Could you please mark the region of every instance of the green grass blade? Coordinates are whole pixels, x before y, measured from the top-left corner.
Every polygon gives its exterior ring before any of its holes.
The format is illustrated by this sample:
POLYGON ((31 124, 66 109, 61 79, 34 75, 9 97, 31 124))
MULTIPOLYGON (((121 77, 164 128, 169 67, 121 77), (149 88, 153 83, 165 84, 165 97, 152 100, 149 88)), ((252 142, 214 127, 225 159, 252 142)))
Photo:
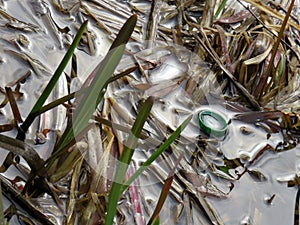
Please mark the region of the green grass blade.
POLYGON ((113 184, 109 196, 107 214, 105 225, 109 225, 113 224, 113 220, 116 213, 118 200, 122 192, 123 184, 125 175, 135 149, 137 145, 138 139, 139 137, 145 122, 151 110, 154 101, 153 97, 149 97, 144 104, 143 104, 134 124, 131 130, 132 131, 128 138, 126 143, 122 154, 116 167, 116 171, 113 184))
MULTIPOLYGON (((88 88, 81 88, 81 89, 75 92, 73 92, 67 95, 53 101, 48 104, 43 106, 39 111, 35 112, 34 116, 37 116, 62 104, 67 101, 71 100, 72 99, 76 96, 82 95, 85 91, 88 91, 88 88)), ((110 83, 124 76, 125 76, 134 71, 137 69, 137 66, 134 66, 124 71, 119 74, 114 76, 109 79, 108 83, 110 83)))
POLYGON ((129 40, 130 37, 133 32, 137 22, 137 15, 135 14, 131 16, 122 27, 113 43, 112 44, 109 50, 111 50, 121 45, 125 45, 129 40))
POLYGON ((75 136, 79 134, 87 125, 98 104, 100 99, 98 97, 99 95, 106 86, 108 80, 111 76, 119 63, 123 54, 125 47, 124 45, 117 47, 109 52, 105 58, 98 67, 99 69, 99 73, 97 77, 93 81, 87 92, 83 95, 75 111, 72 120, 72 124, 71 129, 67 129, 62 136, 60 145, 59 150, 63 149, 71 139, 75 136))
MULTIPOLYGON (((138 139, 139 138, 142 131, 143 126, 146 120, 153 105, 154 99, 154 98, 150 96, 145 102, 139 113, 133 126, 131 130, 132 133, 129 136, 127 141, 124 148, 133 149, 136 147, 138 139)), ((120 161, 124 163, 129 164, 132 156, 132 154, 129 154, 125 151, 124 151, 120 158, 120 161)))
POLYGON ((52 91, 64 70, 73 54, 75 49, 77 46, 82 36, 86 29, 88 21, 85 21, 81 26, 76 35, 71 45, 62 60, 51 79, 50 80, 42 94, 37 101, 33 107, 31 111, 24 122, 21 126, 21 131, 24 134, 20 134, 20 130, 17 137, 19 139, 25 139, 25 134, 28 129, 34 120, 36 116, 36 112, 40 110, 52 91))
POLYGON ((53 157, 58 157, 65 149, 69 142, 71 142, 80 132, 84 130, 93 114, 96 108, 102 99, 104 95, 104 91, 114 72, 121 59, 125 49, 125 44, 128 42, 136 24, 137 16, 133 14, 126 22, 121 29, 119 33, 113 43, 109 51, 105 57, 98 65, 92 73, 96 74, 87 90, 83 95, 77 96, 78 105, 71 120, 59 141, 56 146, 55 155, 50 157, 48 161, 53 161, 53 157))
POLYGON ((186 119, 185 119, 183 123, 177 128, 163 144, 147 159, 141 166, 127 181, 123 187, 122 192, 126 190, 131 183, 149 166, 152 162, 166 150, 181 133, 183 131, 190 121, 192 117, 192 115, 191 115, 186 119))
POLYGON ((54 88, 64 70, 73 54, 75 49, 79 43, 82 36, 86 29, 88 21, 85 21, 81 26, 76 35, 71 45, 62 60, 55 72, 53 76, 50 80, 42 94, 34 106, 31 111, 31 113, 33 113, 39 110, 43 105, 54 88))
POLYGON ((217 10, 214 16, 214 19, 217 19, 220 13, 224 8, 226 5, 227 0, 222 0, 222 1, 217 10))
POLYGON ((155 218, 151 224, 152 225, 159 225, 160 223, 160 218, 158 217, 156 218, 155 218))

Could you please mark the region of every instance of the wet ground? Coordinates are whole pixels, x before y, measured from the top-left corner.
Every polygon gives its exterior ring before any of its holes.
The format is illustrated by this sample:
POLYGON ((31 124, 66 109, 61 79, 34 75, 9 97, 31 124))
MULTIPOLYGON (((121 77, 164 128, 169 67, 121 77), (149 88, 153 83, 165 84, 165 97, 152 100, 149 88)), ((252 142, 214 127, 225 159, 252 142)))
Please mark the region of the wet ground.
MULTIPOLYGON (((127 18, 133 13, 137 13, 139 17, 137 27, 127 48, 130 53, 125 55, 117 70, 121 72, 138 63, 141 69, 109 85, 104 102, 98 108, 103 118, 109 114, 112 122, 127 127, 133 124, 140 101, 155 95, 156 100, 151 113, 151 118, 145 126, 145 130, 150 137, 141 141, 133 159, 133 170, 137 168, 164 139, 190 115, 194 117, 175 144, 139 178, 137 184, 138 195, 133 195, 135 189, 131 189, 120 202, 120 217, 117 221, 126 224, 146 224, 155 206, 163 183, 183 151, 183 157, 177 168, 172 189, 160 215, 162 224, 284 224, 295 224, 298 220, 298 187, 297 178, 300 166, 297 136, 287 139, 284 132, 270 132, 268 125, 263 122, 240 120, 235 116, 252 111, 241 102, 227 101, 221 90, 222 84, 216 82, 214 67, 203 59, 203 53, 197 54, 187 46, 183 46, 179 40, 171 39, 177 34, 171 29, 179 18, 174 14, 176 7, 174 2, 157 1, 154 12, 149 1, 32 1, 11 0, 0 2, 0 69, 2 73, 0 81, 1 93, 0 97, 1 105, 0 124, 12 124, 14 116, 6 99, 5 87, 11 85, 15 93, 21 117, 25 118, 58 65, 79 26, 85 19, 89 19, 88 33, 77 50, 73 59, 59 82, 56 90, 49 98, 49 102, 78 89, 97 64, 105 56, 111 41, 127 18), (206 134, 199 129, 198 113, 204 110, 211 110, 220 114, 228 123, 228 130, 222 137, 214 137, 206 134), (152 24, 147 23, 149 16, 152 24), (197 83, 197 88, 193 87, 193 83, 197 83)), ((66 117, 66 107, 60 106, 39 118, 29 132, 26 141, 36 149, 40 156, 46 159, 51 153, 57 132, 64 129, 66 117), (50 130, 47 136, 40 135, 46 129, 50 130)), ((41 203, 43 211, 47 212, 57 223, 61 223, 62 214, 50 199, 33 199, 41 203)), ((192 20, 201 14, 205 4, 190 4, 194 7, 188 16, 192 20)), ((22 175, 12 166, 2 174, 11 179, 22 175)), ((126 139, 127 134, 115 128, 115 136, 121 144, 126 139)), ((3 134, 13 137, 17 134, 16 129, 11 129, 3 134)), ((19 224, 18 219, 14 216, 10 224, 19 224)), ((3 201, 6 209, 10 203, 6 197, 3 201)), ((3 159, 7 153, 2 150, 3 159)), ((279 123, 275 121, 277 128, 279 123)))

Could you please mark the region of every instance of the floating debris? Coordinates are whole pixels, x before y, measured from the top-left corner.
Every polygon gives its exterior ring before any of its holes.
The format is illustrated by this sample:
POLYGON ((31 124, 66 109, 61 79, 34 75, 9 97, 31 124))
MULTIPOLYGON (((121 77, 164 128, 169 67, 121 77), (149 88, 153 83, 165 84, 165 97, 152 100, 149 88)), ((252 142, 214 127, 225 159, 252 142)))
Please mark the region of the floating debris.
MULTIPOLYGON (((167 1, 163 0, 145 1, 18 1, 0 1, 0 27, 3 32, 0 69, 8 74, 1 79, 1 98, 0 131, 12 137, 22 120, 41 92, 81 23, 89 19, 89 26, 82 38, 69 66, 63 72, 62 79, 46 106, 52 110, 39 116, 27 134, 25 153, 19 152, 19 143, 5 138, 0 143, 16 147, 18 156, 8 155, 3 161, 0 169, 3 174, 14 178, 3 178, 9 188, 3 192, 15 192, 20 202, 34 197, 42 220, 44 215, 49 224, 55 223, 60 224, 103 224, 106 213, 107 197, 112 185, 114 171, 142 103, 150 96, 155 96, 154 105, 146 122, 133 157, 128 179, 176 129, 189 116, 192 120, 181 134, 120 198, 116 223, 132 223, 143 224, 149 220, 159 198, 158 194, 165 183, 169 182, 170 192, 165 201, 168 207, 162 208, 160 214, 160 223, 177 224, 262 224, 278 222, 283 212, 290 216, 294 209, 295 217, 299 216, 295 198, 299 199, 297 165, 300 124, 299 92, 299 27, 297 20, 299 2, 257 1, 249 0, 239 1, 167 1), (37 165, 50 157, 56 141, 65 127, 66 121, 71 121, 78 102, 73 100, 87 90, 79 88, 89 85, 95 74, 91 72, 108 50, 110 40, 114 39, 124 22, 133 12, 138 14, 138 21, 124 55, 114 75, 105 86, 103 93, 103 101, 98 105, 86 133, 75 139, 77 143, 66 150, 47 172, 52 175, 44 180, 45 171, 39 175, 38 184, 31 185, 24 184, 33 175, 27 164, 39 171, 37 165), (27 73, 20 78, 18 70, 25 65, 27 73), (22 15, 11 9, 17 5, 22 5, 22 15), (13 167, 17 168, 22 175, 10 174, 13 167), (27 154, 32 153, 38 163, 34 163, 27 154), (25 200, 20 191, 30 194, 25 200), (65 213, 65 219, 58 211, 65 213)), ((35 224, 31 218, 14 210, 11 205, 11 215, 5 215, 9 221, 15 214, 22 223, 35 224)), ((291 224, 294 218, 287 218, 280 224, 291 224)))

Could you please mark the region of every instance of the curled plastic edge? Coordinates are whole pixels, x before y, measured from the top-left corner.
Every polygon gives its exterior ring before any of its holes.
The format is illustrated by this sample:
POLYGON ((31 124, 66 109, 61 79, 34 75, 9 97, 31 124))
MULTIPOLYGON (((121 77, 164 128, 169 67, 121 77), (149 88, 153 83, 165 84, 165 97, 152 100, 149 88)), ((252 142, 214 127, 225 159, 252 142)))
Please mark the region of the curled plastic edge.
POLYGON ((227 130, 228 126, 227 122, 224 117, 217 113, 212 111, 206 110, 202 110, 204 111, 199 112, 199 122, 200 128, 205 134, 210 135, 217 137, 221 137, 225 135, 227 130), (221 124, 220 129, 215 128, 211 127, 209 123, 206 122, 204 118, 208 116, 211 117, 215 120, 220 124, 221 124))

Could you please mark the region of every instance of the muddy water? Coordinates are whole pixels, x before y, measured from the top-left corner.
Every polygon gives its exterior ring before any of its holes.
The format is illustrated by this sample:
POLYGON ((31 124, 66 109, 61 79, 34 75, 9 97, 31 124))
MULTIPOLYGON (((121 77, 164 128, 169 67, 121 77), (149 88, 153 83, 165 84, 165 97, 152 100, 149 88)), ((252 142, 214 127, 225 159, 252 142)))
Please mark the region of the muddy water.
MULTIPOLYGON (((88 28, 93 35, 94 52, 83 46, 76 52, 78 77, 73 79, 70 87, 71 91, 78 89, 95 66, 107 52, 111 39, 131 12, 136 7, 140 10, 138 26, 129 49, 141 49, 134 55, 141 63, 150 62, 158 66, 145 70, 145 76, 135 73, 131 74, 127 81, 123 80, 110 85, 105 98, 113 98, 120 107, 110 107, 111 113, 115 115, 116 122, 125 126, 132 125, 140 101, 151 95, 155 96, 156 100, 151 113, 151 119, 145 126, 145 130, 159 143, 181 124, 187 116, 193 115, 191 122, 183 132, 181 138, 164 154, 164 158, 158 160, 138 179, 139 202, 143 210, 134 212, 130 196, 121 203, 120 210, 124 216, 126 224, 132 224, 140 217, 143 225, 148 220, 156 204, 162 185, 181 153, 185 152, 183 158, 179 163, 171 192, 161 212, 161 224, 210 224, 210 220, 217 224, 292 224, 294 220, 295 199, 297 188, 287 186, 287 182, 299 173, 299 160, 298 147, 280 153, 272 151, 284 139, 280 133, 271 134, 262 128, 255 125, 233 120, 236 111, 226 108, 226 101, 219 97, 218 87, 214 85, 214 77, 207 64, 186 49, 174 44, 170 45, 170 40, 156 42, 153 48, 144 51, 141 42, 145 36, 147 15, 150 11, 150 4, 146 1, 122 3, 115 1, 115 14, 107 8, 97 7, 84 0, 81 6, 75 1, 62 1, 64 8, 56 9, 51 1, 31 1, 11 0, 2 2, 1 10, 20 21, 17 23, 2 14, 1 23, 0 54, 2 75, 0 81, 1 88, 24 75, 27 71, 31 72, 25 83, 21 83, 22 97, 17 101, 21 116, 25 118, 59 63, 83 18, 88 18, 91 22, 88 28), (203 110, 211 110, 222 115, 229 124, 226 136, 219 138, 209 137, 199 129, 198 113, 203 110), (247 166, 247 170, 242 166, 230 168, 228 174, 213 170, 209 165, 220 166, 225 158, 229 160, 241 159, 247 166), (198 95, 191 94, 188 90, 188 78, 200 73, 201 83, 198 95), (100 19, 110 25, 109 29, 100 29, 92 18, 79 11, 84 5, 100 19), (180 172, 182 169, 195 174, 200 180, 190 180, 191 187, 185 184, 180 172), (202 156, 197 145, 201 140, 210 147, 202 156), (192 158, 196 158, 197 163, 191 164, 192 158), (268 149, 262 153, 261 150, 267 145, 268 149), (66 26, 70 31, 66 32, 62 31, 66 26)), ((34 146, 42 157, 48 158, 57 132, 64 129, 66 116, 65 107, 59 107, 39 119, 29 132, 26 141, 34 146), (44 144, 36 145, 36 132, 46 128, 51 130, 44 144)), ((142 140, 133 158, 135 169, 159 146, 150 140, 142 140)), ((68 93, 66 77, 62 76, 57 88, 50 98, 49 102, 68 93)), ((48 199, 42 202, 42 209, 60 222, 62 216, 55 206, 51 209, 48 199)), ((10 123, 13 117, 8 104, 1 108, 0 124, 10 123)), ((118 68, 120 72, 136 63, 131 56, 125 56, 118 68)), ((12 178, 19 174, 11 167, 4 175, 12 178)), ((127 134, 121 134, 117 137, 122 143, 126 138, 127 134)), ((5 133, 10 136, 16 136, 16 129, 5 133)), ((71 75, 71 64, 65 72, 71 75)), ((169 10, 164 3, 161 10, 169 10)), ((6 152, 1 150, 3 161, 6 152)), ((171 22, 164 27, 173 26, 171 22)), ((2 93, 1 100, 6 97, 2 93)), ((5 206, 9 204, 5 198, 5 206)))

